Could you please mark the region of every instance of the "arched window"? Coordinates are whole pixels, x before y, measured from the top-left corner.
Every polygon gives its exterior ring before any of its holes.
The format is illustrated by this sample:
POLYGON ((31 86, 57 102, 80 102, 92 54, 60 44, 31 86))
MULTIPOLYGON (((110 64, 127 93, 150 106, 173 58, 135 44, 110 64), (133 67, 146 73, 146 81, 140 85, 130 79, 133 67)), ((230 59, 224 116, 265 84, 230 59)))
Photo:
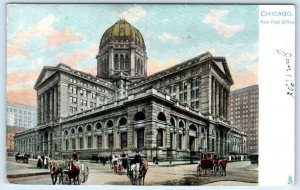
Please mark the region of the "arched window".
POLYGON ((181 120, 179 123, 179 127, 183 129, 184 127, 184 122, 181 120))
POLYGON ((135 114, 134 119, 136 121, 145 120, 145 118, 146 118, 144 113, 143 112, 139 112, 135 114))
POLYGON ((68 131, 66 129, 64 132, 64 135, 68 135, 68 131))
POLYGON ((88 125, 86 129, 88 132, 92 131, 92 129, 91 125, 88 125))
POLYGON ((158 120, 166 122, 164 121, 166 121, 166 117, 164 113, 162 112, 160 112, 157 117, 158 119, 158 120))
POLYGON ((114 124, 113 123, 111 120, 109 120, 106 125, 107 128, 109 128, 113 127, 114 124))
POLYGON ((97 123, 96 126, 96 130, 101 130, 102 127, 100 123, 97 123))
POLYGON ((122 55, 121 54, 120 61, 120 70, 124 70, 125 62, 125 57, 122 55))
POLYGON ((127 119, 124 117, 122 117, 119 121, 119 125, 122 126, 127 124, 127 119))
POLYGON ((83 130, 82 127, 79 127, 78 130, 79 133, 82 133, 83 130))
POLYGON ((119 59, 118 54, 115 54, 114 59, 114 68, 115 70, 119 70, 119 59))
POLYGON ((73 127, 71 130, 71 134, 75 134, 75 129, 73 127))

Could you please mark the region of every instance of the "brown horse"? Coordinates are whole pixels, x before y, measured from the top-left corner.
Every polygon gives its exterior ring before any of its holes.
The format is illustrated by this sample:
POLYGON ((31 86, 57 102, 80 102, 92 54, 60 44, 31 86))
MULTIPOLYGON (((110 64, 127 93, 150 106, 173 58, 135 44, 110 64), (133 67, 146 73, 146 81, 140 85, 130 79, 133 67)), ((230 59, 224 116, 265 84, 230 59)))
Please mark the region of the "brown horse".
MULTIPOLYGON (((59 163, 55 162, 51 162, 50 165, 50 173, 53 185, 55 185, 57 181, 57 178, 60 174, 60 179, 62 179, 62 176, 63 174, 61 166, 60 167, 59 163)), ((61 183, 61 181, 58 182, 61 183)))
POLYGON ((75 165, 74 162, 75 161, 69 161, 68 163, 69 169, 67 173, 69 180, 69 184, 71 184, 71 182, 72 178, 75 186, 75 182, 77 181, 78 186, 80 183, 79 175, 80 173, 80 167, 79 165, 75 165))
POLYGON ((141 181, 143 186, 144 184, 145 178, 148 168, 148 162, 145 160, 144 160, 142 165, 140 169, 138 180, 140 185, 141 185, 141 181))

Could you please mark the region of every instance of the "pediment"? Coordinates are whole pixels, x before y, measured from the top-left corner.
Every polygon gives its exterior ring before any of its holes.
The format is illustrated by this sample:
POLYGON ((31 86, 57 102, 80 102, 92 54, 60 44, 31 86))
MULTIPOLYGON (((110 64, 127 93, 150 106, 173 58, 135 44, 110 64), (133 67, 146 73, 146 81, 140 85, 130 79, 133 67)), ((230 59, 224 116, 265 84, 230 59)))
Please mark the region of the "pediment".
POLYGON ((44 68, 41 72, 35 84, 34 88, 35 88, 42 84, 43 83, 57 71, 55 70, 53 70, 49 68, 50 69, 46 68, 46 69, 44 68))

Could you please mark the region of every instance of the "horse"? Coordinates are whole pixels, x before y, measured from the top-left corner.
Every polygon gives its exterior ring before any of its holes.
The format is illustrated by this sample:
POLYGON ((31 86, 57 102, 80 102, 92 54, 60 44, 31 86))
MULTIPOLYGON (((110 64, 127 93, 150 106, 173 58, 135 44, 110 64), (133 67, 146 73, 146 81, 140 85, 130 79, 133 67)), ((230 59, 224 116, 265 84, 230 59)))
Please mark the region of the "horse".
POLYGON ((68 162, 69 170, 68 169, 67 173, 69 180, 69 184, 71 184, 72 178, 75 186, 75 184, 76 180, 78 185, 80 184, 79 173, 80 175, 80 170, 81 170, 79 165, 75 165, 74 162, 75 161, 70 161, 68 162))
POLYGON ((143 164, 140 169, 138 180, 139 180, 139 185, 141 185, 141 181, 143 186, 144 184, 145 177, 148 169, 148 162, 145 160, 143 163, 143 164))
POLYGON ((57 181, 57 178, 60 174, 60 178, 59 185, 62 181, 61 182, 63 175, 63 173, 62 168, 59 163, 55 162, 50 162, 50 173, 53 185, 55 185, 57 181))
POLYGON ((131 180, 131 183, 134 185, 138 184, 137 183, 137 182, 139 175, 139 164, 132 164, 131 167, 130 172, 130 176, 129 176, 131 180))
POLYGON ((227 160, 225 159, 220 160, 218 162, 219 170, 219 174, 222 176, 226 176, 226 170, 227 160))

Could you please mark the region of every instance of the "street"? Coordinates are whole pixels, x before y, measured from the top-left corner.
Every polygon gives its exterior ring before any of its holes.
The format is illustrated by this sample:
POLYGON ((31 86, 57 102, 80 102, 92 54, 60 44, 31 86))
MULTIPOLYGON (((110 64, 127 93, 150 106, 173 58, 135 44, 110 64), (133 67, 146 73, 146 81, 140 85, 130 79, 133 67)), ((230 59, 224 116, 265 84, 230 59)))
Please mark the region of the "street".
MULTIPOLYGON (((149 166, 149 168, 145 180, 145 185, 211 185, 258 185, 258 173, 257 166, 251 165, 249 161, 242 161, 238 162, 232 162, 227 164, 227 176, 223 177, 207 176, 209 177, 197 177, 196 172, 197 164, 179 165, 161 165, 149 166)), ((36 169, 35 165, 29 164, 24 164, 16 163, 11 160, 7 160, 7 168, 8 174, 26 173, 40 173, 39 175, 15 177, 8 178, 9 183, 22 184, 30 184, 32 185, 37 184, 50 185, 52 184, 50 174, 44 174, 50 170, 45 169, 36 169)), ((129 178, 125 174, 121 175, 116 174, 110 169, 109 164, 104 166, 99 163, 94 163, 84 162, 89 168, 89 174, 87 182, 81 185, 130 185, 129 178)))

